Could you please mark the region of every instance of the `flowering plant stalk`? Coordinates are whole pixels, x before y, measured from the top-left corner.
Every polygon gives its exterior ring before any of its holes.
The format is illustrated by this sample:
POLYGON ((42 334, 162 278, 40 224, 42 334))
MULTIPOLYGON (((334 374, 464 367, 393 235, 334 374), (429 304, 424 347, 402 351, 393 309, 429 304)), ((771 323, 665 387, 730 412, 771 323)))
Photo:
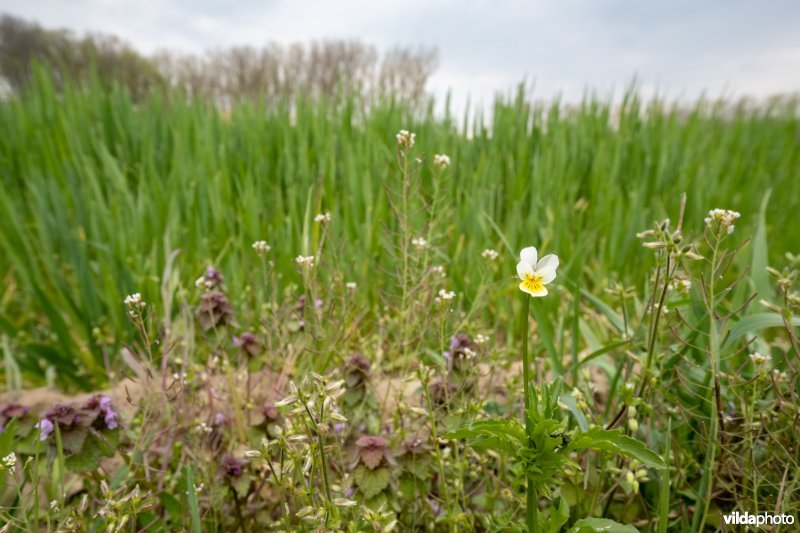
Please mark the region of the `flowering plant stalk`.
MULTIPOLYGON (((526 433, 529 439, 532 437, 532 429, 529 423, 529 413, 531 396, 530 391, 530 376, 528 352, 528 337, 527 330, 529 314, 529 302, 530 298, 524 294, 521 308, 518 333, 520 340, 520 348, 523 366, 524 396, 524 407, 523 409, 526 433)), ((526 481, 527 506, 526 509, 526 520, 529 531, 538 531, 537 495, 535 488, 532 483, 526 481)))

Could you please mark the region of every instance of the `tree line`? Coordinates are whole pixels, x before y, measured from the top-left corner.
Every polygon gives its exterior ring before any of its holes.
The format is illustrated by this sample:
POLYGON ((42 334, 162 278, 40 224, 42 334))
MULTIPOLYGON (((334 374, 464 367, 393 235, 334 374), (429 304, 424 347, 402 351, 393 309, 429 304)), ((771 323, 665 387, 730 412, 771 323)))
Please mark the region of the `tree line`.
POLYGON ((269 43, 261 47, 243 46, 210 50, 198 55, 164 50, 151 55, 144 55, 116 36, 96 33, 79 36, 67 30, 46 29, 36 23, 9 15, 0 17, 0 74, 8 90, 19 92, 32 82, 36 63, 42 64, 49 69, 58 88, 66 81, 85 82, 95 75, 103 83, 117 83, 126 87, 137 100, 155 91, 178 89, 195 98, 200 98, 224 106, 241 99, 261 99, 274 100, 287 98, 332 96, 343 91, 357 91, 368 97, 390 94, 405 100, 420 101, 425 95, 426 83, 437 66, 438 58, 435 48, 398 46, 381 53, 373 46, 354 40, 328 40, 319 42, 288 44, 269 43))

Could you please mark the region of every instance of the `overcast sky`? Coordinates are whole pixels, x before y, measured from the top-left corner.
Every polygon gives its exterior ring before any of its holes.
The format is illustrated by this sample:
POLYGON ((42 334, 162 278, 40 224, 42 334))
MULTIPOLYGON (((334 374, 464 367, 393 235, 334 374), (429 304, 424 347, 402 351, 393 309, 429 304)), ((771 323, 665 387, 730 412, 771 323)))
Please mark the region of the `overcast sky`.
POLYGON ((800 0, 668 0, 663 2, 610 0, 468 1, 426 0, 338 1, 262 0, 0 0, 0 11, 35 20, 47 27, 66 27, 80 32, 99 31, 116 34, 148 53, 163 47, 195 52, 214 47, 245 44, 258 45, 271 41, 286 43, 328 38, 356 38, 384 49, 397 44, 436 46, 441 62, 429 88, 440 97, 450 88, 461 108, 469 95, 473 102, 488 102, 496 91, 507 91, 524 79, 533 84, 537 99, 561 95, 565 101, 578 101, 587 86, 606 96, 612 90, 619 93, 635 75, 645 92, 657 91, 670 98, 693 98, 704 91, 711 96, 763 96, 800 90, 800 0))

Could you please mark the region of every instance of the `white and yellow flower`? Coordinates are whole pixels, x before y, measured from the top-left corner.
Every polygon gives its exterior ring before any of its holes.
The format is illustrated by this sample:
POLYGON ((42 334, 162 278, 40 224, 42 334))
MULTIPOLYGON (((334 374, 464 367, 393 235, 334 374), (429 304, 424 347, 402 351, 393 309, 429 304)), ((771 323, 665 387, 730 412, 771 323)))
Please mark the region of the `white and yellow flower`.
POLYGON ((525 247, 520 253, 521 260, 517 265, 517 272, 521 282, 519 286, 520 290, 529 294, 534 297, 539 297, 546 296, 548 292, 545 285, 550 284, 556 277, 556 270, 559 265, 559 258, 554 254, 550 254, 543 257, 539 260, 537 251, 535 247, 525 247))

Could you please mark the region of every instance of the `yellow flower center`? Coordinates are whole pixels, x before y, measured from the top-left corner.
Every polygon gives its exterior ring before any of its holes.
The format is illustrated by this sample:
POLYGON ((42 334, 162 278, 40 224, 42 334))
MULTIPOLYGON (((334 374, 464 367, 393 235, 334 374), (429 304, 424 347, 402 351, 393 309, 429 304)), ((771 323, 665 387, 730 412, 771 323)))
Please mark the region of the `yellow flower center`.
POLYGON ((543 276, 538 274, 526 274, 524 280, 522 280, 522 284, 525 289, 532 292, 540 292, 545 288, 542 282, 543 276))

